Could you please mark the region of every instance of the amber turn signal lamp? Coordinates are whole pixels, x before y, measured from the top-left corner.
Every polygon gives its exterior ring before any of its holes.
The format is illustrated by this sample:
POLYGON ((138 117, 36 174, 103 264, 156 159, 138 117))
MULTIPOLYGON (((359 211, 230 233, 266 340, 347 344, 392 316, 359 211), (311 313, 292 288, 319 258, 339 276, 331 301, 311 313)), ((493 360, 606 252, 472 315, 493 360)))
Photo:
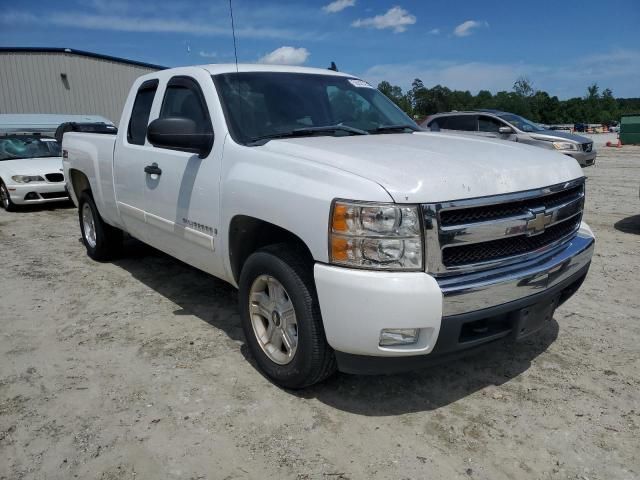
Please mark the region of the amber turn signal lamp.
POLYGON ((348 253, 349 243, 346 239, 338 237, 331 237, 331 253, 333 261, 344 261, 348 260, 348 253))
POLYGON ((348 229, 347 220, 348 210, 348 206, 341 204, 335 204, 333 211, 332 224, 332 230, 338 232, 346 232, 348 229))

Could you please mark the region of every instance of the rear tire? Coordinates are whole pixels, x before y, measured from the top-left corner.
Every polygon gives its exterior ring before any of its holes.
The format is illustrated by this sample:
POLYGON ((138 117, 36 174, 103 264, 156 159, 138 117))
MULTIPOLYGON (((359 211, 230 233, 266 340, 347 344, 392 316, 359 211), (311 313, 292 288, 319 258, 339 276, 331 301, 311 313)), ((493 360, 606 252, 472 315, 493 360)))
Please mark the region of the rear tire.
POLYGON ((4 182, 0 180, 0 204, 4 210, 8 212, 12 212, 16 210, 16 205, 12 201, 8 190, 4 182))
POLYGON ((279 244, 264 248, 251 255, 244 264, 239 280, 239 299, 242 325, 249 350, 263 372, 275 383, 285 388, 300 389, 324 380, 336 371, 335 354, 326 341, 319 305, 312 274, 312 265, 304 254, 291 245, 279 244), (277 290, 282 302, 271 301, 277 290), (282 311, 291 306, 294 312, 293 316, 282 311), (280 336, 270 333, 279 328, 282 332, 280 336), (296 328, 287 330, 287 326, 294 323, 296 328), (270 342, 271 338, 275 338, 277 342, 270 342))
POLYGON ((90 192, 86 191, 80 195, 79 202, 79 221, 83 242, 86 248, 88 256, 97 261, 105 261, 115 258, 121 251, 123 239, 122 231, 105 223, 99 213, 90 192))

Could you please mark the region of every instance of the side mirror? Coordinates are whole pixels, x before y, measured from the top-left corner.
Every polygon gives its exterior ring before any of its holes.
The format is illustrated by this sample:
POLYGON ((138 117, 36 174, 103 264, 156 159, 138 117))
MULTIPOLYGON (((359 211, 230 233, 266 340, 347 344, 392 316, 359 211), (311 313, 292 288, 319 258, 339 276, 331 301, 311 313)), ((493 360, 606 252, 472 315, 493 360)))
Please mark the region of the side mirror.
POLYGON ((512 128, 508 126, 501 126, 503 127, 499 127, 499 133, 502 134, 513 134, 514 132, 512 128))
POLYGON ((200 158, 204 158, 211 150, 213 145, 214 136, 213 132, 202 133, 198 131, 198 127, 194 121, 188 118, 178 117, 169 117, 165 118, 158 118, 150 123, 147 130, 147 137, 152 146, 189 152, 198 154, 200 158))

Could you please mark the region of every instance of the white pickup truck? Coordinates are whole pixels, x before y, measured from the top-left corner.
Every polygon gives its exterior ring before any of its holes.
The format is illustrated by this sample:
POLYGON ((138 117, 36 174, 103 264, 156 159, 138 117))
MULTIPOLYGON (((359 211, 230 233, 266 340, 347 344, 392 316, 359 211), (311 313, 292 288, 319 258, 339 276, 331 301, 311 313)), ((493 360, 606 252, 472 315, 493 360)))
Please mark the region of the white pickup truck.
POLYGON ((555 308, 576 291, 588 272, 595 238, 582 218, 586 182, 578 163, 562 154, 513 143, 423 131, 380 92, 351 75, 328 70, 258 65, 210 65, 170 69, 145 75, 134 83, 125 105, 117 136, 67 132, 63 139, 63 163, 70 193, 78 206, 81 231, 89 257, 106 261, 117 253, 124 232, 237 287, 243 329, 250 350, 262 370, 277 384, 296 389, 321 381, 337 369, 353 373, 393 372, 417 367, 438 358, 507 337, 519 340, 550 322, 555 308))

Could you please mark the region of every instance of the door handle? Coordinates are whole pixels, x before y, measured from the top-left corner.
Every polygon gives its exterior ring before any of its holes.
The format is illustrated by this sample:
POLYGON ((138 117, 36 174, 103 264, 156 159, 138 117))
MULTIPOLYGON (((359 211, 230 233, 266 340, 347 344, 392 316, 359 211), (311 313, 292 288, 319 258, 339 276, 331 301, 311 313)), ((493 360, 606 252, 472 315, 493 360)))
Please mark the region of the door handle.
POLYGON ((144 172, 148 174, 155 175, 162 175, 162 171, 155 162, 150 165, 145 166, 144 168, 144 172))

